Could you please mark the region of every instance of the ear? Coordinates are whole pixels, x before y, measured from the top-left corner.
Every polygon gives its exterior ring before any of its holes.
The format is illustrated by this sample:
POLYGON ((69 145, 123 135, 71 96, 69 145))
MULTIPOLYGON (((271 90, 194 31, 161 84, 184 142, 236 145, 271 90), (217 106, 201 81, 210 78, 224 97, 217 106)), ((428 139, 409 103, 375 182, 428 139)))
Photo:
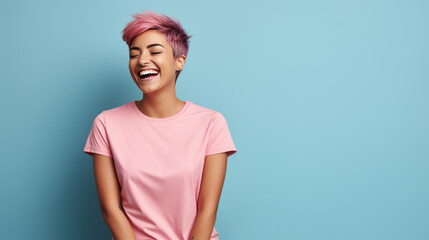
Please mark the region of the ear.
POLYGON ((186 56, 184 55, 179 56, 176 60, 176 71, 181 71, 183 68, 186 61, 186 56))

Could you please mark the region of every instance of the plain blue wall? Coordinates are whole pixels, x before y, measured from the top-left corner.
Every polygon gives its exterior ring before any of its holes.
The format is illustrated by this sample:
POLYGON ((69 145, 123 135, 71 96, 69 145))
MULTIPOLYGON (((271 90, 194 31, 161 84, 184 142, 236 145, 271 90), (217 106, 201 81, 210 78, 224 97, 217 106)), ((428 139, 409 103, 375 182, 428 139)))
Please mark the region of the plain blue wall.
POLYGON ((82 151, 93 120, 99 112, 142 98, 129 74, 127 45, 122 41, 120 32, 135 12, 150 10, 177 18, 192 37, 187 62, 177 84, 177 94, 179 98, 222 112, 227 119, 238 153, 230 158, 216 225, 221 240, 274 239, 308 240, 429 239, 429 105, 429 5, 427 1, 136 1, 25 1, 1 2, 1 95, 2 108, 1 131, 1 214, 0 231, 2 239, 109 239, 111 235, 101 216, 93 175, 92 159, 82 151))

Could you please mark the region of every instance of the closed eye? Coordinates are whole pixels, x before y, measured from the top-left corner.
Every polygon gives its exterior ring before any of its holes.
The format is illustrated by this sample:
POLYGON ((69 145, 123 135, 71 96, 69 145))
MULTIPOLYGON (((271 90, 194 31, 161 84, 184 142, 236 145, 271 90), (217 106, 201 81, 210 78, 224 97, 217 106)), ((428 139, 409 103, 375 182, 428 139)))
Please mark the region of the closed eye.
MULTIPOLYGON (((131 56, 129 57, 131 58, 133 58, 139 55, 133 55, 131 56)), ((158 54, 162 52, 153 52, 155 53, 150 53, 153 54, 158 54)))

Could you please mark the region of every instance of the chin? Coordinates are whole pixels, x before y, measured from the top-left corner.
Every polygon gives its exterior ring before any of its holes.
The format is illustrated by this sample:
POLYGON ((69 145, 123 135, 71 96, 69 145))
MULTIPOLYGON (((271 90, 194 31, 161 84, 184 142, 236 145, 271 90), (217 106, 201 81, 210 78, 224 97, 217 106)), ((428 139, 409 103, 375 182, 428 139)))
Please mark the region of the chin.
POLYGON ((162 86, 159 84, 154 84, 146 85, 144 86, 140 84, 141 85, 138 85, 140 90, 145 94, 149 94, 154 93, 162 89, 162 86))

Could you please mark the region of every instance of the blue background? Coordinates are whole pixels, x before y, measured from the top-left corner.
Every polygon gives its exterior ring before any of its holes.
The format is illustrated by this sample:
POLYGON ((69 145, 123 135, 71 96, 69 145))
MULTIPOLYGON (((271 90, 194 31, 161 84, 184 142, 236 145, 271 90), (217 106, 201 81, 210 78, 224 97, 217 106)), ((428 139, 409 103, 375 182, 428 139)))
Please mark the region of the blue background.
POLYGON ((426 1, 179 1, 25 1, 1 2, 1 100, 2 104, 0 181, 1 187, 1 239, 110 239, 110 232, 101 215, 93 176, 92 159, 82 151, 94 117, 103 110, 113 108, 141 98, 141 93, 132 80, 128 70, 128 50, 119 33, 132 18, 131 14, 149 10, 178 19, 191 37, 190 50, 185 67, 177 83, 177 97, 221 112, 226 118, 238 152, 230 158, 216 224, 221 240, 262 239, 318 240, 407 239, 429 239, 429 112, 429 5, 426 1))

